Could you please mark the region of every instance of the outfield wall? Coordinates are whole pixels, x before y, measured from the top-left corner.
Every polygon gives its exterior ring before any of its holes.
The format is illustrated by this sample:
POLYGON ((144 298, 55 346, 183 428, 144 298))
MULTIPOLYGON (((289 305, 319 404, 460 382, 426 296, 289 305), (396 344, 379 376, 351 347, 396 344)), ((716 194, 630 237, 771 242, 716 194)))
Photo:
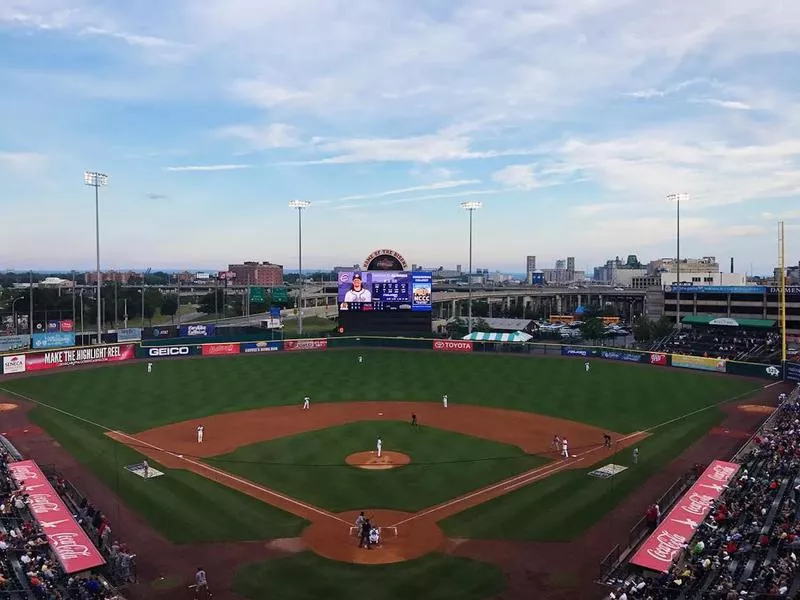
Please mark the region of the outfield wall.
POLYGON ((282 340, 246 339, 207 342, 203 335, 145 341, 8 354, 0 356, 0 375, 9 376, 68 367, 126 362, 133 359, 154 360, 195 356, 217 356, 276 352, 319 351, 348 348, 391 348, 425 350, 455 353, 504 353, 559 356, 617 361, 661 367, 689 369, 759 378, 778 381, 784 379, 800 383, 800 363, 786 363, 783 369, 777 366, 684 355, 604 347, 539 343, 514 343, 480 342, 461 340, 366 336, 354 337, 306 338, 282 340))

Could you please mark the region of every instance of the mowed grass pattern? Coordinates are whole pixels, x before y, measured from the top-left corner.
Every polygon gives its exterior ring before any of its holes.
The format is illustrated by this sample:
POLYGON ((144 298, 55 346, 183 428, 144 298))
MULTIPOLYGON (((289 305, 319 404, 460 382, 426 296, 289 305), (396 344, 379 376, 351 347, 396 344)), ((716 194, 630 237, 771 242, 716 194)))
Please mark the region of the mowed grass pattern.
POLYGON ((345 600, 364 598, 371 600, 407 600, 416 598, 427 600, 480 600, 494 596, 505 587, 503 572, 496 566, 463 558, 434 554, 416 560, 390 565, 363 566, 330 561, 309 553, 302 553, 295 556, 247 565, 238 569, 235 577, 234 590, 250 600, 345 600))
POLYGON ((357 351, 293 353, 154 362, 154 372, 148 376, 143 363, 59 373, 6 382, 5 387, 114 429, 132 433, 174 422, 243 409, 301 403, 303 395, 310 395, 315 403, 366 400, 440 401, 441 394, 448 393, 451 403, 476 404, 538 413, 582 422, 624 433, 636 431, 755 389, 759 383, 728 376, 717 376, 685 370, 643 366, 596 360, 590 374, 584 373, 582 361, 556 358, 491 355, 463 355, 429 352, 379 350, 363 353, 364 365, 356 363, 357 351))
POLYGON ((302 434, 247 446, 225 455, 206 460, 209 464, 334 512, 379 508, 415 512, 543 464, 547 459, 526 454, 517 447, 426 427, 412 427, 409 423, 365 421, 302 434), (373 471, 346 465, 345 458, 352 453, 373 450, 377 436, 382 436, 384 450, 403 452, 412 458, 412 464, 391 470, 373 471))
MULTIPOLYGON (((758 389, 759 382, 681 370, 595 360, 590 374, 584 374, 582 361, 556 358, 472 355, 388 350, 362 351, 356 350, 155 362, 153 374, 148 375, 143 363, 59 373, 5 382, 4 387, 112 429, 134 433, 160 425, 216 414, 266 406, 300 404, 303 395, 310 395, 314 403, 359 400, 403 400, 439 402, 442 394, 448 392, 451 403, 465 403, 515 409, 570 419, 623 433, 641 430, 758 389), (364 364, 357 364, 358 353, 364 355, 364 364)), ((283 537, 301 531, 304 521, 182 471, 167 471, 167 476, 146 482, 123 471, 124 465, 141 461, 143 456, 103 436, 103 430, 46 408, 37 408, 31 417, 164 535, 177 542, 283 537)), ((582 494, 584 486, 595 486, 584 473, 565 474, 563 488, 549 480, 533 484, 508 500, 500 498, 480 508, 481 518, 454 520, 448 527, 467 536, 558 538, 577 534, 597 520, 641 481, 705 432, 706 417, 697 417, 698 427, 681 436, 665 436, 666 427, 642 445, 642 463, 633 472, 592 493, 582 494), (570 511, 550 510, 566 501, 569 497, 570 511), (487 516, 497 511, 495 527, 487 516), (653 445, 648 463, 647 443, 653 445)), ((336 491, 336 469, 316 473, 319 487, 336 491)))

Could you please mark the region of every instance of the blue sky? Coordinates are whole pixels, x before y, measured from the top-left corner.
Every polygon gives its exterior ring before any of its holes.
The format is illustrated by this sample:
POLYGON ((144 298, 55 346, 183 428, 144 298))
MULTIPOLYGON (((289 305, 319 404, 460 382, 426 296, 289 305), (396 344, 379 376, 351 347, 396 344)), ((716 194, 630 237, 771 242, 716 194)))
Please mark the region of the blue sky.
POLYGON ((380 246, 397 249, 411 262, 429 265, 467 264, 468 219, 458 204, 469 199, 484 202, 474 221, 474 266, 522 272, 526 254, 536 254, 542 267, 570 254, 581 269, 630 252, 647 259, 674 255, 675 213, 664 197, 673 191, 691 194, 682 207, 682 255, 735 257, 740 271, 768 272, 777 260, 777 220, 785 219, 789 263, 800 256, 800 3, 747 0, 534 0, 467 0, 449 3, 430 0, 136 0, 4 0, 0 5, 0 108, 5 117, 0 133, 0 268, 91 268, 94 260, 94 207, 92 190, 82 185, 85 168, 107 172, 111 178, 101 197, 103 267, 217 267, 252 258, 297 265, 296 214, 286 206, 294 198, 313 202, 304 216, 304 265, 353 264, 380 246))

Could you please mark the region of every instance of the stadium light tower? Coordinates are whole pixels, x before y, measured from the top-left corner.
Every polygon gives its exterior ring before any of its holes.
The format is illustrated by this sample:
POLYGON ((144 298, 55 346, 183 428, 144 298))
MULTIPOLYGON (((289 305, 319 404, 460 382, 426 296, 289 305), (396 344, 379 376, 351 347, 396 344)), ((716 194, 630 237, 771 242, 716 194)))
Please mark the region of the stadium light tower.
POLYGON ((303 318, 302 314, 303 290, 302 263, 302 212, 311 205, 311 201, 298 200, 294 200, 289 203, 290 208, 298 210, 298 257, 299 279, 298 302, 297 319, 298 317, 298 335, 302 336, 303 328, 302 330, 303 318))
POLYGON ((482 203, 477 201, 467 201, 461 203, 461 208, 469 212, 469 240, 468 295, 468 333, 471 334, 473 325, 472 316, 472 278, 473 230, 473 213, 482 207, 482 203))
POLYGON ((99 188, 108 185, 108 176, 103 173, 91 171, 85 171, 84 176, 84 184, 95 188, 96 227, 96 264, 97 308, 97 343, 100 344, 102 340, 101 286, 100 259, 100 236, 99 213, 99 188))
POLYGON ((676 280, 677 284, 676 299, 676 326, 679 331, 681 328, 681 307, 680 303, 681 299, 680 258, 680 206, 681 202, 689 200, 689 194, 685 193, 672 193, 667 196, 667 201, 675 203, 676 207, 676 280))

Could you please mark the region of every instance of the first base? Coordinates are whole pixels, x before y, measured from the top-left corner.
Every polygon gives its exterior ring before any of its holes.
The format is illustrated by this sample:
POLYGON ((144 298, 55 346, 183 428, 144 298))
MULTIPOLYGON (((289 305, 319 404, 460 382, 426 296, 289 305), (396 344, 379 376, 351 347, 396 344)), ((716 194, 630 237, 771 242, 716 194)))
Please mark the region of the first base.
POLYGON ((129 465, 124 468, 134 474, 146 479, 158 477, 165 474, 149 465, 146 471, 143 463, 136 463, 138 464, 129 465))

